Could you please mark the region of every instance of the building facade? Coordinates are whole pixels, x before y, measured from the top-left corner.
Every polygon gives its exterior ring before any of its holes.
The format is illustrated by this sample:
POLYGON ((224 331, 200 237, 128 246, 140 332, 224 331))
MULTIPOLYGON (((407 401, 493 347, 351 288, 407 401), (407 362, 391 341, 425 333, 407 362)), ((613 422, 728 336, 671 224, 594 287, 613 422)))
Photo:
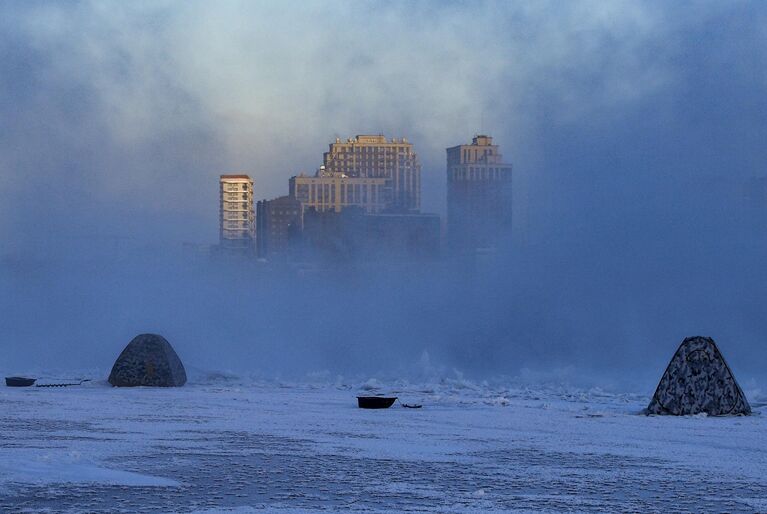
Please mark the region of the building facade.
POLYGON ((440 220, 439 215, 420 213, 418 214, 390 214, 368 215, 364 217, 363 233, 365 257, 370 261, 379 260, 394 262, 412 261, 435 261, 440 255, 440 220))
POLYGON ((329 211, 321 212, 311 209, 305 211, 303 239, 305 260, 317 259, 335 263, 343 263, 390 264, 437 260, 440 252, 440 220, 437 214, 367 214, 360 208, 351 208, 341 212, 329 211))
POLYGON ((352 177, 340 172, 329 172, 323 166, 313 177, 302 174, 289 178, 289 196, 301 202, 305 208, 314 208, 317 212, 333 211, 338 212, 347 207, 359 207, 369 213, 375 213, 383 211, 391 202, 390 190, 384 178, 352 177))
POLYGON ((471 144, 454 146, 446 149, 447 155, 447 240, 451 252, 474 252, 479 249, 495 248, 504 239, 510 238, 512 211, 512 164, 504 163, 498 145, 492 144, 492 137, 484 135, 474 137, 471 144))
POLYGON ((404 212, 419 212, 421 203, 421 166, 412 145, 405 138, 388 140, 382 135, 358 135, 345 141, 338 139, 329 145, 329 151, 324 154, 324 168, 327 173, 344 175, 351 178, 384 179, 387 195, 390 199, 386 210, 404 212))
POLYGON ((256 219, 257 225, 257 252, 259 257, 275 259, 287 259, 290 253, 292 242, 298 238, 303 228, 303 207, 301 201, 289 196, 285 196, 270 200, 264 200, 257 203, 256 219))
POLYGON ((252 253, 255 249, 254 182, 248 175, 220 175, 220 205, 219 216, 220 236, 219 243, 222 250, 231 250, 252 253))

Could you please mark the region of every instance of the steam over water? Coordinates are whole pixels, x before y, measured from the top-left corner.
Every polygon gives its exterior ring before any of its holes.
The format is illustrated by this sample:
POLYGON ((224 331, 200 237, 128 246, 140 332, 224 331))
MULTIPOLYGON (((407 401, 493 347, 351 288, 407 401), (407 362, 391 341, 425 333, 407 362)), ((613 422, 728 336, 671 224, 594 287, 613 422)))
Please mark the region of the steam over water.
POLYGON ((767 134, 766 53, 762 28, 767 11, 761 4, 690 5, 574 3, 397 4, 390 6, 259 6, 240 3, 163 5, 15 3, 0 6, 0 311, 0 370, 106 367, 136 333, 152 331, 166 335, 189 366, 275 374, 329 373, 398 376, 430 370, 484 377, 508 374, 592 382, 635 381, 645 387, 656 380, 682 337, 699 334, 714 337, 742 383, 758 388, 765 380, 765 251, 767 134), (220 173, 245 172, 255 178, 257 199, 285 195, 289 176, 316 169, 329 141, 359 133, 382 133, 412 141, 423 165, 423 211, 445 214, 445 147, 467 142, 478 132, 490 133, 514 168, 514 225, 511 245, 473 265, 450 258, 422 265, 381 267, 336 263, 308 273, 252 263, 208 261, 198 249, 217 241, 217 178, 220 173), (457 30, 470 20, 475 30, 457 30))
MULTIPOLYGON (((78 1, 0 1, 0 377, 17 375, 71 387, 0 387, 0 511, 51 512, 363 512, 766 512, 767 500, 765 433, 767 398, 767 2, 548 1, 414 2, 78 1), (362 259, 302 248, 290 263, 217 253, 220 175, 249 175, 257 201, 286 196, 290 177, 317 171, 330 142, 360 134, 408 139, 419 158, 423 227, 447 229, 446 148, 469 143, 478 134, 490 136, 511 168, 512 220, 491 251, 442 246, 439 258, 405 261, 385 237, 358 247, 382 249, 362 259), (641 416, 668 362, 685 336, 712 336, 748 399, 754 416, 641 416), (179 354, 190 380, 182 388, 109 387, 109 369, 126 344, 141 333, 162 334, 179 354), (358 409, 356 395, 398 396, 389 409, 358 409)), ((321 239, 331 249, 342 237, 328 229, 321 239)), ((491 163, 506 185, 509 168, 491 163)), ((241 206, 250 193, 228 191, 241 206)))

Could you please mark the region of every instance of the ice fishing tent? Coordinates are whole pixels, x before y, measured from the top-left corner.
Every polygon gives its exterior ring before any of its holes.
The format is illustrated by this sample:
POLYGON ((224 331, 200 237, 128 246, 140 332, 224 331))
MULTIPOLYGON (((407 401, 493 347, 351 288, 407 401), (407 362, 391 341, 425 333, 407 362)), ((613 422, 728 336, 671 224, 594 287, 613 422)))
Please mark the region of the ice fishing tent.
POLYGON ((116 361, 112 369, 108 380, 111 385, 119 387, 147 386, 164 387, 183 386, 187 379, 183 364, 170 344, 164 337, 154 334, 142 334, 135 337, 124 349, 116 361))
POLYGON ((735 415, 749 415, 751 410, 746 398, 712 338, 696 336, 686 338, 675 353, 664 374, 646 411, 647 414, 688 415, 704 413, 712 416, 735 415))

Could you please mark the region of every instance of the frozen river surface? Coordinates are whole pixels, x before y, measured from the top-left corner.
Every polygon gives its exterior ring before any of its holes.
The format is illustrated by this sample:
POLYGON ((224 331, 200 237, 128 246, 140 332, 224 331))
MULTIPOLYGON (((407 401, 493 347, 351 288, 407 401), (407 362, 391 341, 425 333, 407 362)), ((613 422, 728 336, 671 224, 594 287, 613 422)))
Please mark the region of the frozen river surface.
POLYGON ((722 418, 690 417, 647 417, 637 414, 647 403, 647 395, 616 394, 560 388, 501 387, 447 380, 434 384, 297 384, 220 379, 198 381, 178 389, 116 389, 102 383, 68 389, 0 388, 0 512, 88 512, 92 513, 259 512, 296 513, 324 511, 363 512, 763 512, 767 510, 767 424, 758 401, 752 417, 722 418), (406 402, 423 403, 423 409, 405 409, 398 404, 387 410, 370 411, 356 408, 355 394, 393 393, 406 402))

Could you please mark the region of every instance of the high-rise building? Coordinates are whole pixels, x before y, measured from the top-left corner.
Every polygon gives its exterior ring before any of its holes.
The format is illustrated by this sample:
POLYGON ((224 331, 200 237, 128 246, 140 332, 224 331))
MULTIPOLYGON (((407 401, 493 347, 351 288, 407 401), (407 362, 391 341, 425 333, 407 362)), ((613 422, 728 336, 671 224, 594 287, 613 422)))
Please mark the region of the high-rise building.
POLYGON ((492 137, 484 135, 474 137, 471 145, 460 145, 446 149, 447 155, 447 230, 448 244, 452 252, 472 252, 482 248, 495 248, 500 240, 510 236, 512 212, 512 165, 504 163, 498 145, 492 145, 492 137))
POLYGON ((382 135, 358 135, 345 141, 338 139, 329 145, 329 151, 324 154, 324 168, 327 173, 338 173, 353 178, 384 178, 390 201, 386 210, 404 212, 416 212, 420 210, 421 198, 421 167, 412 145, 405 138, 388 140, 382 135))
POLYGON ((340 172, 329 172, 323 167, 313 176, 307 176, 303 174, 289 178, 289 196, 301 202, 305 208, 313 208, 319 212, 331 211, 340 212, 344 208, 352 206, 359 207, 369 213, 377 213, 382 211, 390 205, 390 191, 384 178, 372 178, 352 177, 340 172))
POLYGON ((220 175, 220 247, 224 250, 232 250, 250 253, 255 250, 255 227, 253 181, 248 175, 242 174, 238 175, 220 175))
POLYGON ((290 196, 285 196, 270 200, 264 200, 257 203, 256 219, 257 223, 257 249, 259 257, 268 258, 284 259, 288 257, 291 241, 299 236, 303 225, 303 207, 300 201, 290 196))

